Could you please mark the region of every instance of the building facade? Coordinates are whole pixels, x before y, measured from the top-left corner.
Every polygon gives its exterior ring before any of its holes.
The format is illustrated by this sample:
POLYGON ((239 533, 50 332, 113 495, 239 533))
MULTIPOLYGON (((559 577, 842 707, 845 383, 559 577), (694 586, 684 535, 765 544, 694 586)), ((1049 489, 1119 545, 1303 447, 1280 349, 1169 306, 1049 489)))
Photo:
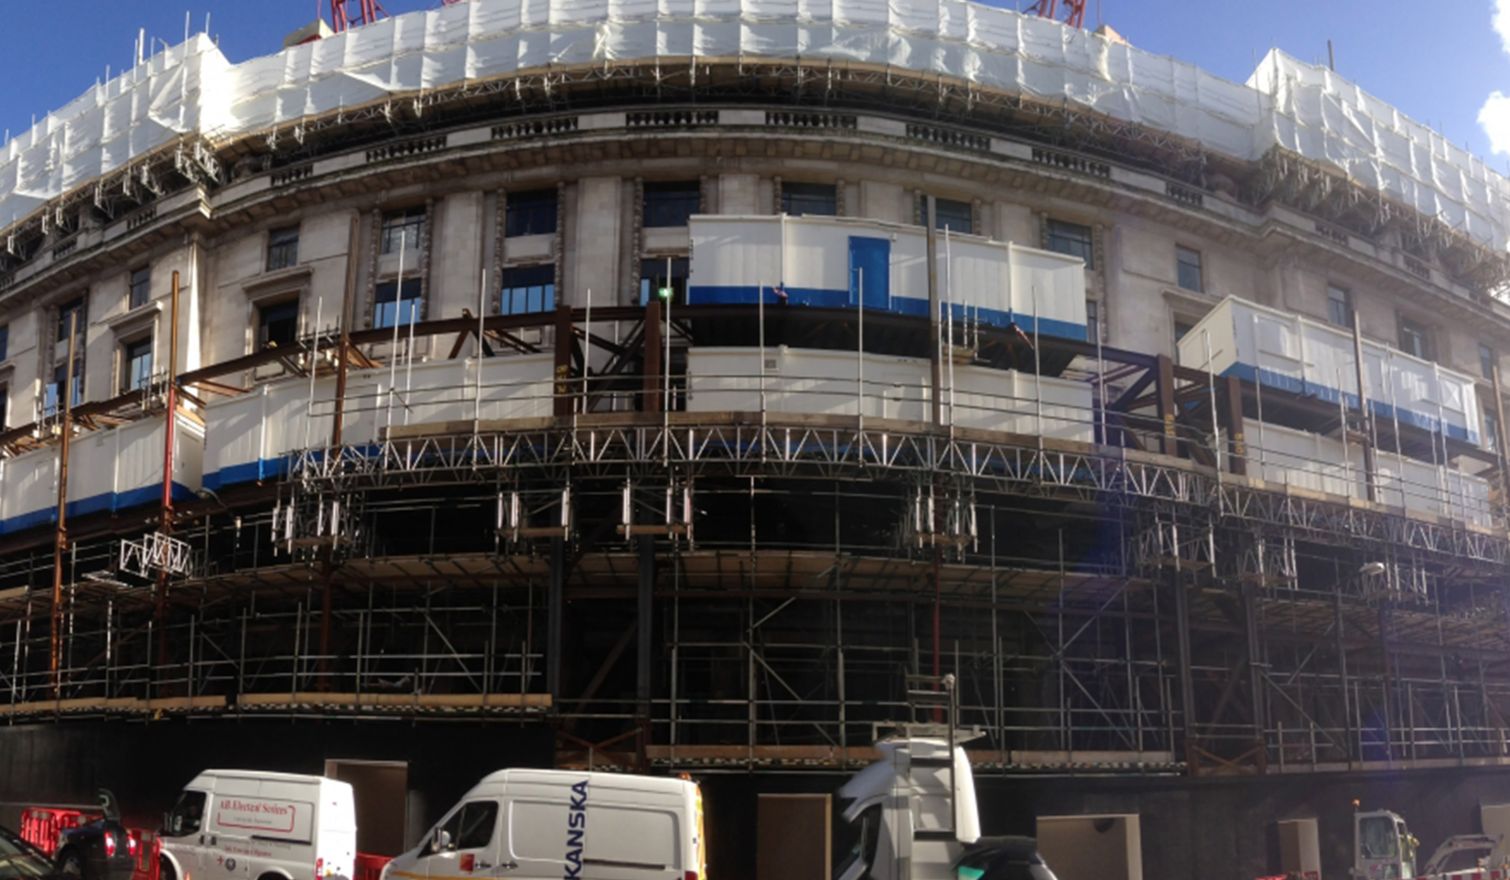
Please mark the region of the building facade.
MULTIPOLYGON (((1329 871, 1347 863, 1349 798, 1366 788, 1397 799, 1431 847, 1502 784, 1510 694, 1503 604, 1509 564, 1497 371, 1510 344, 1510 307, 1493 294, 1506 275, 1500 178, 1438 150, 1459 181, 1423 197, 1276 142, 1252 153, 1108 107, 971 74, 962 60, 893 64, 798 51, 722 52, 714 34, 692 54, 649 50, 454 79, 257 123, 208 123, 214 103, 251 104, 199 39, 142 64, 142 84, 199 71, 200 121, 15 215, 0 278, 0 703, 2 800, 77 798, 98 783, 156 804, 228 742, 278 769, 320 770, 341 760, 409 761, 408 841, 473 778, 511 762, 694 772, 709 779, 715 872, 747 875, 757 792, 827 790, 870 757, 876 726, 905 718, 920 677, 956 674, 993 831, 1031 832, 1034 815, 1141 812, 1146 867, 1164 873, 1275 869, 1265 829, 1280 818, 1318 818, 1329 871), (437 751, 466 756, 476 773, 437 761, 437 751), (1206 840, 1203 815, 1237 830, 1206 840), (159 773, 121 766, 148 753, 159 773)), ((469 51, 531 27, 492 21, 502 4, 476 1, 396 20, 384 63, 404 67, 404 28, 470 27, 469 51)), ((959 4, 958 9, 1055 42, 1064 59, 1132 50, 1057 24, 959 4)), ((1286 61, 1290 86, 1241 85, 1274 121, 1303 119, 1281 96, 1323 73, 1286 61)), ((769 16, 744 5, 722 14, 758 30, 769 16)), ((291 70, 325 50, 296 47, 278 56, 291 70)), ((1013 54, 973 38, 961 42, 998 61, 1013 54)), ((1136 78, 1099 69, 1100 81, 1132 91, 1136 78)), ((676 10, 648 19, 675 33, 676 10)))

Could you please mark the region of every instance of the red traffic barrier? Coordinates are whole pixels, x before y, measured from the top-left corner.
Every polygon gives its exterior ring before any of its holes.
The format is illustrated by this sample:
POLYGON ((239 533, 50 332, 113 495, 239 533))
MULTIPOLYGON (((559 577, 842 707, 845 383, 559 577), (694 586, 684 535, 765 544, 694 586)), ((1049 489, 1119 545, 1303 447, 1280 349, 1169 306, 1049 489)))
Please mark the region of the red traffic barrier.
POLYGON ((22 810, 20 833, 21 837, 50 857, 56 853, 61 831, 83 825, 102 817, 100 813, 72 809, 39 807, 27 807, 22 810))
POLYGON ((382 870, 385 865, 392 860, 392 857, 358 852, 355 858, 354 873, 354 880, 380 880, 382 870))
POLYGON ((128 839, 128 850, 133 857, 135 864, 133 870, 132 880, 157 880, 159 873, 160 842, 154 833, 141 829, 127 829, 128 839))

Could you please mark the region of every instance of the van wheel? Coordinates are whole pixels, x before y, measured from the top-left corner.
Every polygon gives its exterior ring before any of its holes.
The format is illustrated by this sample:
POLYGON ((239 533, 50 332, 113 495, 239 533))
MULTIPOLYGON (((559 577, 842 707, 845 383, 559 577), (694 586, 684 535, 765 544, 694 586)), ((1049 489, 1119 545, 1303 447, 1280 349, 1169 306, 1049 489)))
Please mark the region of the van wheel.
POLYGON ((274 873, 266 873, 259 876, 258 880, 289 880, 285 875, 274 873))
POLYGON ((176 874, 172 862, 164 857, 160 857, 158 864, 158 880, 176 880, 176 874))
POLYGON ((59 857, 58 864, 59 873, 75 878, 85 879, 85 870, 83 862, 76 849, 68 849, 59 857))

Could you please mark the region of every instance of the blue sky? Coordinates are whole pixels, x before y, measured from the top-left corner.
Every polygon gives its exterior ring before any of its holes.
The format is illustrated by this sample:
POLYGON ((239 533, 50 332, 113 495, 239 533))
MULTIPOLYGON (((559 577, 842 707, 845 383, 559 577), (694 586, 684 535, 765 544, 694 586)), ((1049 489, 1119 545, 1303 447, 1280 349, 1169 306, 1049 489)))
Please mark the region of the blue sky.
MULTIPOLYGON (((1334 42, 1338 71, 1415 118, 1428 123, 1504 171, 1510 168, 1510 96, 1491 102, 1491 94, 1510 91, 1510 0, 1465 0, 1451 5, 1407 0, 1090 0, 1088 22, 1106 21, 1143 49, 1175 56, 1232 79, 1243 81, 1266 50, 1276 45, 1305 60, 1325 62, 1328 37, 1334 42), (1480 125, 1481 108, 1493 137, 1480 125)), ((31 119, 76 97, 103 75, 107 63, 115 72, 130 61, 138 28, 146 27, 150 35, 176 43, 183 36, 185 11, 191 11, 195 31, 210 13, 210 29, 232 61, 276 51, 283 35, 314 19, 317 0, 68 0, 68 13, 61 19, 38 4, 30 14, 18 14, 24 0, 8 0, 5 51, 0 57, 0 73, 11 86, 0 92, 0 127, 15 132, 29 126, 31 119)), ((435 6, 440 0, 382 0, 390 14, 435 6)), ((997 0, 1000 5, 1023 8, 1030 0, 997 0)))

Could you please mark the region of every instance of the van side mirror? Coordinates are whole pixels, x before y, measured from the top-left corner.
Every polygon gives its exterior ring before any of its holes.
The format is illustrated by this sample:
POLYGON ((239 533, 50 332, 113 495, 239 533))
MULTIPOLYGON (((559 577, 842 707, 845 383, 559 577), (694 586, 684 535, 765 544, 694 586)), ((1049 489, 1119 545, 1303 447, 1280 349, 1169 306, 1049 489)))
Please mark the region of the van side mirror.
POLYGON ((451 848, 451 837, 448 831, 443 828, 435 830, 432 849, 437 852, 446 851, 451 848))

